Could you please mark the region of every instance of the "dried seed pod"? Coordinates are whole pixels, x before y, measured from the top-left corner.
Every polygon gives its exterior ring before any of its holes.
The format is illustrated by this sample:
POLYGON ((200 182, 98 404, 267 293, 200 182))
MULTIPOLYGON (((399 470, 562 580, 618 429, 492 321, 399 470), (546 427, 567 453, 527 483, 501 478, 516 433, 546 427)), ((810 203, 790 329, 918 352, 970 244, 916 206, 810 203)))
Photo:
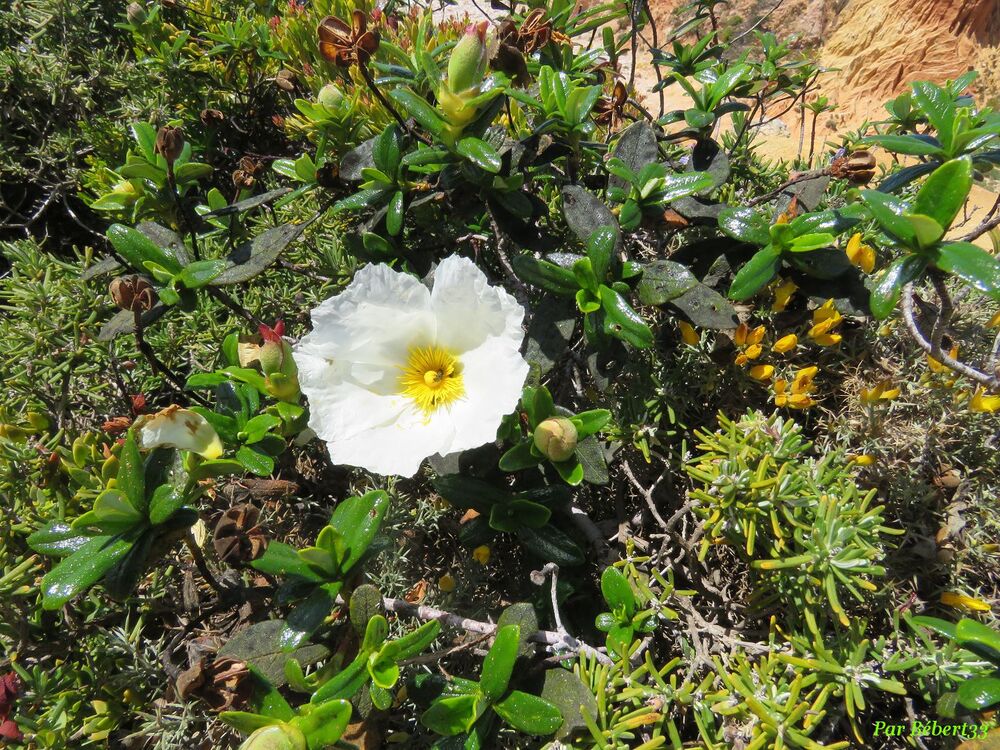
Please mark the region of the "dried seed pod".
POLYGON ((137 2, 132 2, 127 6, 126 15, 128 22, 134 26, 140 26, 147 21, 148 15, 144 7, 137 2))
POLYGON ((158 299, 151 283, 141 276, 133 275, 114 278, 109 286, 109 292, 116 305, 122 310, 142 313, 152 309, 158 299))
POLYGON ((225 119, 224 113, 217 109, 207 108, 201 111, 199 116, 202 124, 208 127, 215 127, 221 124, 225 119))
POLYGON ((874 157, 868 150, 857 150, 847 156, 843 156, 834 160, 829 169, 831 176, 838 179, 848 179, 852 184, 863 185, 871 181, 875 174, 876 162, 874 157))
POLYGON ((231 564, 240 564, 249 562, 261 556, 267 547, 267 540, 257 523, 260 511, 249 503, 230 507, 221 517, 215 527, 213 543, 218 559, 231 564))
POLYGON ((160 128, 157 134, 155 142, 155 151, 162 156, 169 164, 173 164, 181 154, 185 144, 185 140, 182 128, 167 125, 160 128))
POLYGON ((287 69, 283 69, 278 71, 275 77, 275 83, 278 88, 288 92, 294 92, 297 86, 295 73, 292 71, 287 69))

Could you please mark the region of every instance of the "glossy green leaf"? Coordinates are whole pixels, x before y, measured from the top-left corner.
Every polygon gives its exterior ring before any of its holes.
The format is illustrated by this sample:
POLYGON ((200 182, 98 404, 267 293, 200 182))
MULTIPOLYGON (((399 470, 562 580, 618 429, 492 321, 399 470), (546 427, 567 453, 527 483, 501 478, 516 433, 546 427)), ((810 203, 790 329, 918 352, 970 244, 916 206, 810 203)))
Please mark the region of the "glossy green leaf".
POLYGON ((542 736, 551 734, 557 731, 563 722, 562 715, 557 707, 545 699, 522 691, 514 690, 503 701, 494 704, 493 708, 510 726, 523 733, 542 736))
POLYGON ((875 190, 865 190, 860 193, 861 199, 868 207, 875 219, 884 231, 911 247, 915 247, 916 237, 912 226, 902 215, 906 209, 906 205, 898 199, 875 190))
POLYGON ((115 250, 126 262, 132 269, 143 273, 147 271, 146 262, 154 263, 166 269, 172 275, 181 272, 181 265, 173 256, 167 253, 142 233, 135 229, 121 224, 113 224, 107 231, 107 236, 115 250))
POLYGON ((760 250, 739 270, 734 278, 729 291, 729 298, 736 300, 747 300, 773 280, 777 273, 781 262, 781 252, 772 245, 767 245, 760 250))
POLYGON ((972 183, 973 173, 971 159, 966 157, 947 162, 934 171, 925 181, 910 207, 910 213, 923 214, 931 217, 944 229, 949 228, 967 199, 972 183))
POLYGON ((85 545, 93 537, 81 533, 66 522, 56 521, 49 524, 30 535, 27 539, 28 546, 33 550, 42 554, 55 557, 64 557, 70 555, 85 545))
POLYGON ((469 731, 480 715, 480 705, 482 698, 477 694, 440 698, 435 701, 421 717, 421 723, 434 732, 445 737, 452 736, 469 731))
POLYGON ((524 253, 513 258, 512 266, 517 275, 524 281, 556 294, 573 296, 580 287, 572 271, 545 260, 539 259, 530 253, 524 253))
POLYGON ((753 208, 744 208, 728 207, 720 213, 718 221, 720 229, 731 237, 740 241, 761 246, 768 245, 770 241, 769 227, 770 223, 766 214, 753 208))
POLYGON ((870 301, 870 308, 873 315, 877 320, 883 320, 889 316, 898 303, 904 286, 911 281, 915 280, 926 268, 927 262, 923 257, 912 254, 895 260, 881 272, 875 280, 871 290, 870 301))
POLYGON ((338 562, 341 573, 348 573, 367 550, 378 531, 384 518, 389 505, 389 495, 383 491, 373 491, 361 496, 351 497, 341 502, 334 511, 329 525, 341 534, 342 545, 338 550, 339 555, 338 562))
POLYGON ((386 229, 390 235, 397 236, 402 229, 404 221, 404 193, 396 190, 389 202, 385 219, 386 223, 386 229))
POLYGON ((320 749, 331 746, 338 742, 346 729, 352 715, 352 706, 347 700, 333 700, 317 705, 296 720, 298 727, 306 737, 310 748, 320 749))
POLYGON ((995 299, 1000 301, 1000 262, 996 257, 980 247, 968 242, 942 243, 938 248, 935 264, 939 269, 958 276, 971 286, 995 299))
POLYGON ((959 686, 957 692, 959 702, 969 710, 985 710, 1000 703, 1000 678, 992 677, 973 677, 962 682, 959 686))
POLYGON ((125 496, 132 507, 141 513, 146 509, 145 484, 144 475, 145 471, 138 445, 133 429, 129 429, 122 447, 119 462, 119 467, 116 477, 116 486, 125 496))
POLYGON ((479 139, 470 137, 460 139, 456 145, 456 151, 461 155, 482 169, 492 174, 498 173, 502 165, 501 157, 491 145, 479 139))
POLYGON ((484 659, 480 681, 480 689, 485 698, 491 702, 498 700, 506 691, 518 656, 519 646, 520 628, 516 625, 507 625, 497 630, 493 644, 484 659))
POLYGON ((612 609, 623 607, 630 617, 637 607, 634 593, 628 580, 617 568, 610 566, 603 571, 601 578, 601 590, 605 600, 612 609))
POLYGON ((111 536, 105 535, 95 536, 71 555, 63 560, 42 579, 43 607, 50 610, 57 609, 93 585, 131 550, 134 543, 141 532, 135 531, 127 534, 111 536))
POLYGON ((434 135, 440 137, 445 133, 447 125, 436 110, 422 97, 407 88, 398 87, 392 89, 389 93, 390 98, 399 104, 423 127, 434 135))
POLYGON ((653 344, 653 335, 652 331, 642 318, 620 294, 609 287, 602 285, 599 290, 603 309, 606 316, 605 329, 616 337, 638 348, 647 348, 653 344))
POLYGON ((864 138, 862 143, 878 145, 891 152, 908 155, 921 156, 942 156, 944 153, 940 145, 936 145, 924 139, 909 135, 880 135, 864 138))

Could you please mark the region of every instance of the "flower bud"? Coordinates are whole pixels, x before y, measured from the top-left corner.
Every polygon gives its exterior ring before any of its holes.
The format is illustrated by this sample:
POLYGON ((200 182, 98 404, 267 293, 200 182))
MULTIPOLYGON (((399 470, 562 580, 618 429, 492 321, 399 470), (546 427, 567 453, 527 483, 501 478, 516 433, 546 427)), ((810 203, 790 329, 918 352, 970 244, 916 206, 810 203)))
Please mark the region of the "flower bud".
POLYGON ((185 143, 183 131, 181 128, 167 125, 160 128, 157 134, 155 142, 155 151, 163 157, 169 164, 173 164, 182 153, 185 143))
POLYGON ((576 427, 569 419, 561 417, 545 419, 536 428, 533 435, 534 445, 542 454, 551 460, 558 462, 567 460, 573 455, 577 447, 578 435, 576 427))
POLYGON ((344 94, 336 84, 328 83, 322 87, 318 93, 317 98, 318 103, 325 107, 332 109, 336 108, 344 98, 344 94))
POLYGON ((275 84, 284 91, 293 92, 296 87, 296 74, 292 71, 287 69, 283 69, 278 71, 275 77, 275 84))
POLYGON ((305 736, 297 727, 282 722, 274 725, 262 727, 254 731, 241 746, 239 750, 307 750, 307 744, 305 736))
POLYGON ((151 284, 141 276, 132 275, 115 278, 109 285, 109 292, 114 302, 120 309, 135 312, 145 312, 151 309, 157 301, 156 294, 151 284))
POLYGON ((144 7, 137 2, 133 2, 128 5, 126 12, 127 21, 134 26, 139 26, 146 22, 148 16, 144 7))
POLYGON ((197 413, 172 404, 156 414, 140 416, 134 424, 139 445, 146 450, 161 447, 170 447, 195 453, 209 459, 216 459, 223 454, 223 445, 216 431, 204 417, 197 413))
POLYGON ((471 24, 466 30, 465 34, 455 47, 452 52, 448 67, 448 88, 455 93, 465 92, 481 83, 486 72, 488 61, 488 54, 485 36, 488 22, 484 21, 478 24, 471 24))
POLYGON ((284 330, 283 322, 279 321, 273 328, 261 325, 260 332, 264 342, 257 353, 262 372, 266 377, 268 391, 275 399, 296 402, 300 393, 297 375, 297 367, 293 359, 291 346, 282 337, 284 330))

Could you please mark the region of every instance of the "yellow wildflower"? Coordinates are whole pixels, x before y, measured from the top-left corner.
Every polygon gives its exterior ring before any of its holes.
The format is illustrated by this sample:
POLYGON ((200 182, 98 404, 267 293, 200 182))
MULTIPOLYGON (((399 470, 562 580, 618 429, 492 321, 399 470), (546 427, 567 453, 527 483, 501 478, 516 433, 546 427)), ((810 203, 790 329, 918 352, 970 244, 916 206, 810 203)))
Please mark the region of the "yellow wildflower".
POLYGON ((473 550, 472 557, 480 564, 485 566, 489 562, 491 555, 491 551, 488 545, 480 545, 473 550))
POLYGON ((791 408, 803 409, 813 405, 817 402, 809 395, 813 388, 813 380, 818 371, 818 367, 811 366, 799 370, 790 384, 784 379, 779 379, 774 382, 775 402, 776 406, 787 406, 791 408))
MULTIPOLYGON (((929 354, 927 354, 928 365, 931 371, 935 373, 939 373, 946 372, 950 370, 947 366, 940 362, 929 354)), ((952 359, 957 359, 959 350, 958 345, 954 345, 948 353, 952 359)))
POLYGON ((986 412, 991 413, 1000 409, 1000 395, 987 395, 983 387, 978 387, 970 401, 969 406, 970 411, 977 412, 986 412))
POLYGON ((1000 327, 1000 312, 996 312, 987 324, 987 328, 993 328, 1000 327))
POLYGON ((700 336, 691 324, 685 321, 679 321, 678 325, 682 339, 685 343, 691 346, 697 346, 700 341, 700 336))
POLYGON ((766 332, 765 327, 762 325, 751 330, 746 323, 741 323, 737 328, 734 334, 734 341, 738 347, 742 347, 760 343, 763 339, 766 332))
POLYGON ((892 387, 891 381, 884 379, 871 388, 862 388, 860 392, 860 400, 866 404, 873 404, 879 401, 894 401, 900 394, 900 389, 892 387))
POLYGON ((794 281, 788 279, 775 289, 775 299, 771 309, 775 312, 781 312, 785 310, 790 299, 794 293, 798 288, 794 281))
POLYGON ((797 336, 794 334, 789 334, 779 339, 772 347, 772 351, 779 354, 783 354, 792 350, 797 346, 798 340, 797 336))
POLYGON ((852 264, 860 268, 866 273, 871 273, 874 268, 875 260, 875 251, 869 246, 861 243, 862 234, 856 232, 850 239, 846 248, 846 253, 852 264))
POLYGON ((771 379, 774 373, 774 369, 773 365, 762 364, 751 367, 749 371, 750 376, 755 379, 761 381, 767 381, 771 379))
POLYGON ((855 464, 855 465, 865 467, 873 465, 875 462, 875 457, 868 454, 849 454, 849 460, 855 464))
POLYGON ((942 592, 940 599, 942 604, 955 608, 970 611, 990 611, 992 608, 990 604, 982 600, 966 596, 956 592, 942 592))
POLYGON ((842 315, 834 308, 834 299, 829 299, 824 305, 814 311, 812 318, 813 324, 808 333, 809 337, 816 343, 822 346, 832 346, 838 344, 843 337, 832 332, 843 320, 842 315))
POLYGON ((456 581, 452 575, 446 573, 439 578, 438 582, 438 586, 441 591, 447 593, 454 591, 456 585, 456 581))

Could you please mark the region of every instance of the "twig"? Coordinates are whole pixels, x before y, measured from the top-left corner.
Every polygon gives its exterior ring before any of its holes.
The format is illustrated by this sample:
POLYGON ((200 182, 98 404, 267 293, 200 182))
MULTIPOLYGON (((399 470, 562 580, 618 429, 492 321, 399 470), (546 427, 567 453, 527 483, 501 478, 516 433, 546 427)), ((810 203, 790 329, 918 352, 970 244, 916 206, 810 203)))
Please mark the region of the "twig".
POLYGON ((940 351, 935 355, 933 345, 922 332, 915 316, 913 300, 913 285, 911 281, 904 288, 902 298, 904 320, 909 331, 920 347, 937 360, 951 369, 985 386, 995 388, 998 383, 998 378, 982 372, 953 358, 949 354, 940 351))
POLYGON ((653 494, 656 488, 665 477, 668 470, 666 467, 649 488, 644 487, 637 479, 633 473, 627 460, 622 461, 622 468, 629 481, 644 499, 651 513, 661 528, 667 529, 667 523, 663 518, 658 509, 653 498, 653 494))
POLYGON ((195 564, 201 575, 206 581, 222 598, 227 598, 232 593, 222 585, 210 570, 203 554, 192 534, 189 532, 185 538, 185 543, 192 555, 195 564))
POLYGON ((747 207, 753 207, 773 199, 779 195, 789 187, 801 182, 817 178, 823 176, 827 170, 822 169, 820 170, 813 170, 802 173, 784 183, 774 190, 747 203, 747 207))

